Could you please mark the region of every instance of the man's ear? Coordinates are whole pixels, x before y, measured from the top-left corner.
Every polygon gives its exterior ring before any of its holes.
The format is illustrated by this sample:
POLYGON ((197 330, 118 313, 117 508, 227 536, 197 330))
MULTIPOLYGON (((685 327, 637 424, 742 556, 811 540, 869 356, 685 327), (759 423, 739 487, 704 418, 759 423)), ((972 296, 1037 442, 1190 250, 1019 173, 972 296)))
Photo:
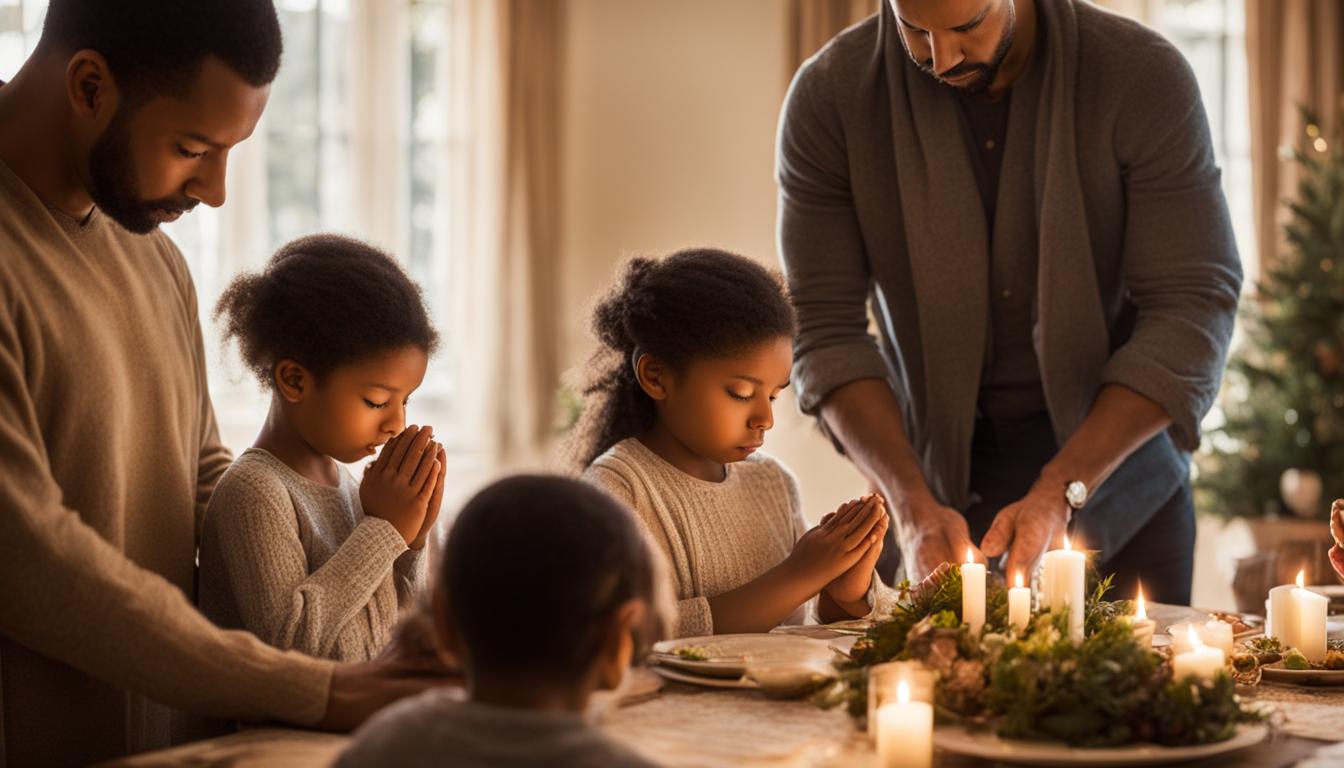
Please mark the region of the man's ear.
POLYGON ((65 74, 66 94, 73 113, 77 118, 95 125, 100 132, 111 120, 122 100, 122 94, 104 57, 96 51, 84 49, 75 53, 68 61, 65 74))
POLYGON ((640 386, 647 395, 656 401, 667 399, 672 380, 672 375, 670 369, 664 362, 650 354, 644 353, 637 358, 634 365, 637 380, 640 386))
POLYGON ((610 613, 603 624, 601 640, 597 657, 597 676, 599 688, 606 690, 614 690, 620 685, 633 660, 635 628, 644 620, 647 604, 641 599, 632 599, 623 603, 610 613))
POLYGON ((432 605, 433 621, 435 629, 436 652, 440 660, 447 668, 455 670, 465 670, 462 640, 453 627, 446 590, 437 586, 433 592, 432 605))
POLYGON ((272 379, 276 390, 285 401, 292 403, 298 403, 315 387, 315 377, 300 364, 293 360, 287 358, 279 361, 272 367, 272 379))

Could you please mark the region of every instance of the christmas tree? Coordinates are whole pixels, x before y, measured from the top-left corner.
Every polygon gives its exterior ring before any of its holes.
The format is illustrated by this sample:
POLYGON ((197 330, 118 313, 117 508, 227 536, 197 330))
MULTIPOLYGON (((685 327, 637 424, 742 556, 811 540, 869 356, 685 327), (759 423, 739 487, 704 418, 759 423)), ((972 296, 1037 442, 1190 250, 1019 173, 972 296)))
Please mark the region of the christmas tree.
POLYGON ((1220 399, 1221 419, 1214 413, 1197 464, 1197 499, 1201 510, 1225 517, 1284 513, 1287 509, 1279 491, 1282 476, 1290 468, 1320 475, 1322 503, 1302 511, 1325 518, 1331 499, 1344 497, 1344 142, 1323 137, 1318 121, 1304 112, 1305 129, 1302 145, 1290 152, 1303 171, 1295 199, 1285 202, 1292 215, 1284 230, 1289 252, 1271 262, 1255 292, 1248 292, 1242 314, 1242 336, 1231 357, 1220 399))

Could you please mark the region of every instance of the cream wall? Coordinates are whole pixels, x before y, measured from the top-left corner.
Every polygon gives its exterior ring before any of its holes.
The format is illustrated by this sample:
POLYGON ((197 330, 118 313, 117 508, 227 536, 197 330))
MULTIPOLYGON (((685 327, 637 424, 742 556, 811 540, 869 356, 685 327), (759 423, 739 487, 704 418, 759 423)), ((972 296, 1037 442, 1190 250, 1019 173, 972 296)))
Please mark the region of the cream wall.
MULTIPOLYGON (((787 85, 786 44, 788 3, 772 0, 569 0, 563 125, 562 358, 564 366, 579 366, 593 348, 587 328, 587 307, 609 279, 623 255, 662 254, 685 246, 708 245, 739 252, 777 266, 774 243, 775 190, 772 177, 774 136, 778 110, 787 85)), ((788 464, 799 476, 807 515, 816 518, 866 487, 856 471, 833 451, 786 394, 776 405, 776 426, 767 437, 766 449, 788 464)))

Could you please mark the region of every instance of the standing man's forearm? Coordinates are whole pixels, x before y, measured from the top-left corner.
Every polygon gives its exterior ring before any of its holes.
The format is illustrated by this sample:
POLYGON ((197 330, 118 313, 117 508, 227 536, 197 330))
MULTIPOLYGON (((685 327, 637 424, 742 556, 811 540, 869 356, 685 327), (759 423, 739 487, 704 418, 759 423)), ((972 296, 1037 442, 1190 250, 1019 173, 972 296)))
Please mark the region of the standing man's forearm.
POLYGON ((819 414, 831 433, 844 449, 851 461, 869 478, 879 486, 899 524, 906 524, 911 505, 933 500, 917 455, 907 437, 899 404, 887 383, 877 379, 862 379, 838 387, 821 402, 819 414))
POLYGON ((1123 385, 1109 384, 1102 388, 1080 427, 1041 471, 1041 482, 1056 485, 1061 491, 1068 482, 1081 481, 1094 492, 1131 454, 1173 422, 1160 404, 1123 385))

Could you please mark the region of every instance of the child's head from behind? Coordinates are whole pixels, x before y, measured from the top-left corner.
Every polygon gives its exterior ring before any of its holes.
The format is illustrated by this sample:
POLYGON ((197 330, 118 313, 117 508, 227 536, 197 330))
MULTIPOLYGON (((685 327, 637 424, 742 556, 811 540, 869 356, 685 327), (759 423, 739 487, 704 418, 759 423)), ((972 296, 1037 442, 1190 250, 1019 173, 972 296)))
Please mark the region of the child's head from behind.
POLYGON ((273 394, 273 402, 293 429, 315 450, 345 463, 357 460, 404 429, 408 396, 420 386, 437 339, 418 288, 391 257, 366 243, 335 235, 316 235, 289 242, 274 255, 263 272, 240 275, 224 290, 214 315, 223 322, 225 339, 236 338, 245 364, 273 394))
POLYGON ((593 328, 603 347, 589 364, 585 410, 571 440, 571 458, 584 466, 618 441, 644 433, 658 424, 694 453, 722 464, 743 460, 763 442, 764 433, 773 426, 772 401, 789 380, 796 316, 778 275, 745 257, 713 249, 682 250, 660 260, 633 258, 594 311, 593 328))
POLYGON ((435 625, 442 649, 463 663, 474 696, 486 685, 495 690, 516 681, 571 692, 580 704, 592 690, 616 688, 632 659, 663 634, 667 623, 670 598, 660 566, 628 510, 601 490, 576 480, 556 476, 526 475, 504 479, 484 489, 465 505, 448 535, 435 594, 435 625))

